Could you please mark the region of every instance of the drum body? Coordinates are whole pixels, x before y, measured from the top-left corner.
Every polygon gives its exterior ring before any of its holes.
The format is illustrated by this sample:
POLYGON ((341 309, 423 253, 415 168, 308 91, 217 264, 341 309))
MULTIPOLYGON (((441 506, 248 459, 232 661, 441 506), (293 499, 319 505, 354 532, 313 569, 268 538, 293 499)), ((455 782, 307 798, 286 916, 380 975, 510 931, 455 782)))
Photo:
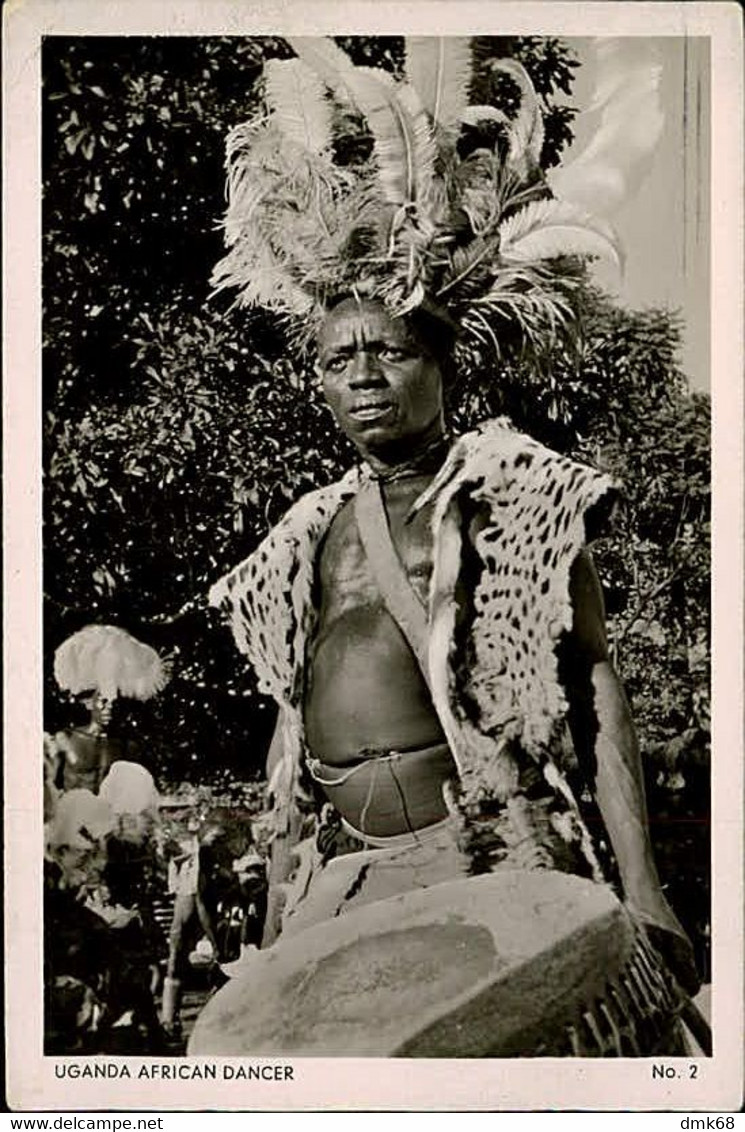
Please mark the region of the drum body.
POLYGON ((217 993, 201 1013, 189 1042, 189 1055, 403 1057, 639 1056, 677 1053, 679 993, 642 931, 607 886, 556 871, 504 871, 495 874, 452 880, 379 900, 302 930, 253 955, 242 973, 217 993))

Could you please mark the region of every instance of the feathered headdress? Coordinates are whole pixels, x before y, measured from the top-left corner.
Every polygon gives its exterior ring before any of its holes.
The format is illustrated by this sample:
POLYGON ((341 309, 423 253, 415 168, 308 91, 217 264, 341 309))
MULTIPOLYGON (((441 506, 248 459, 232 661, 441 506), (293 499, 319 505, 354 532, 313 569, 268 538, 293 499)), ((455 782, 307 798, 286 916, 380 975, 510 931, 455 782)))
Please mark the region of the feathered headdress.
POLYGON ((511 119, 494 106, 470 105, 468 94, 473 64, 469 39, 413 36, 405 40, 405 78, 399 81, 383 70, 357 66, 328 38, 289 38, 297 58, 265 63, 265 113, 232 129, 227 141, 228 209, 224 224, 227 253, 212 273, 214 289, 238 288, 237 304, 281 311, 313 334, 330 300, 349 293, 382 300, 393 315, 404 315, 425 304, 442 309, 455 324, 481 338, 493 339, 494 316, 514 321, 531 341, 565 321, 570 314, 571 277, 556 268, 557 256, 606 256, 620 263, 621 251, 611 226, 568 193, 550 191, 539 165, 544 134, 542 104, 525 69, 516 59, 494 60, 491 67, 510 76, 521 93, 517 114, 511 119), (363 158, 349 142, 362 115, 373 146, 363 158))
POLYGON ((54 653, 54 676, 60 688, 77 696, 92 689, 112 700, 119 696, 144 700, 152 698, 167 684, 170 677, 169 666, 153 648, 141 642, 119 627, 106 625, 88 625, 65 640, 54 653))

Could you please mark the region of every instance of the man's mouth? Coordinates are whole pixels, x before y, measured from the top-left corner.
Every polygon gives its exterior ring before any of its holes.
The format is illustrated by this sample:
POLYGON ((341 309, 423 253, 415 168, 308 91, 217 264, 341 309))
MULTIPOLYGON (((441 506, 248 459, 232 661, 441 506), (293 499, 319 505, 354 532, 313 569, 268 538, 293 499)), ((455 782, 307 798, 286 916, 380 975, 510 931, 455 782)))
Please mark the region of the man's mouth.
POLYGON ((373 422, 385 416, 392 411, 394 407, 391 402, 367 402, 361 403, 353 407, 348 410, 348 416, 352 419, 364 423, 368 423, 373 422))

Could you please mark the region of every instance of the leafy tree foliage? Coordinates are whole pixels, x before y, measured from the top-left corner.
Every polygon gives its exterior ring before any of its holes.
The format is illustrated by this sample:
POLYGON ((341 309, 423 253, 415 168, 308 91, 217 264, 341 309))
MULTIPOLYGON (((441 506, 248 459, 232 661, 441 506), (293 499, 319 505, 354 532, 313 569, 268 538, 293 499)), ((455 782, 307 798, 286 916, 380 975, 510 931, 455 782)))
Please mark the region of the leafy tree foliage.
MULTIPOLYGON (((46 38, 43 50, 44 100, 43 122, 45 587, 48 712, 50 728, 70 722, 73 705, 62 701, 51 677, 52 652, 64 637, 89 621, 118 623, 175 658, 173 681, 156 702, 128 706, 128 725, 140 733, 164 780, 206 779, 229 770, 245 778, 259 773, 273 718, 223 628, 199 604, 213 580, 247 554, 288 505, 311 487, 334 479, 354 458, 320 401, 309 360, 288 355, 276 319, 234 311, 209 296, 208 273, 222 251, 224 137, 229 128, 258 108, 262 60, 291 54, 278 38, 132 38, 46 38)), ((619 311, 577 276, 578 331, 553 342, 549 361, 520 354, 506 338, 500 356, 462 346, 457 381, 449 393, 453 423, 459 430, 501 412, 545 442, 607 468, 625 485, 625 504, 618 531, 598 550, 613 649, 631 697, 647 766, 653 827, 666 878, 674 891, 685 857, 688 893, 680 908, 700 942, 706 917, 706 842, 708 811, 708 595, 709 409, 707 397, 691 394, 677 366, 679 326, 667 311, 619 311), (698 884, 699 902, 690 903, 690 883, 698 884)), ((559 39, 476 39, 475 93, 481 102, 496 98, 508 112, 517 106, 517 89, 488 65, 495 56, 520 57, 547 105, 544 166, 554 165, 571 137, 574 56, 559 39)), ((356 61, 401 71, 401 39, 339 39, 356 61)))

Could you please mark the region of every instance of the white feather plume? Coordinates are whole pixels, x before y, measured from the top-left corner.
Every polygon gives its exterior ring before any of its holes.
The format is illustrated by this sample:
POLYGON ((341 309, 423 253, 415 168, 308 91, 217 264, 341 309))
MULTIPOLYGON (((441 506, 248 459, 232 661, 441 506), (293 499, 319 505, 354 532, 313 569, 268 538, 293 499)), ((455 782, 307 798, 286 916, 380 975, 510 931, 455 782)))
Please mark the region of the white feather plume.
POLYGON ((212 274, 215 288, 238 288, 238 304, 268 306, 307 323, 318 317, 329 294, 358 285, 399 314, 415 308, 429 295, 442 302, 475 333, 490 335, 489 318, 514 318, 531 341, 570 316, 569 287, 554 259, 563 256, 601 257, 621 266, 622 256, 617 236, 603 217, 628 188, 630 169, 658 135, 658 74, 638 52, 631 67, 627 47, 606 41, 599 48, 603 70, 589 114, 600 120, 597 135, 564 170, 549 172, 551 199, 539 171, 544 138, 544 106, 525 68, 515 59, 492 61, 493 71, 508 75, 519 88, 520 108, 510 117, 497 107, 467 104, 472 62, 469 41, 459 37, 409 37, 406 41, 406 81, 398 81, 386 70, 358 66, 329 38, 293 37, 288 39, 298 58, 265 64, 267 113, 234 129, 227 140, 229 205, 224 224, 228 252, 212 274), (461 127, 479 127, 483 122, 500 125, 475 138, 459 136, 461 127), (359 115, 365 120, 374 148, 359 147, 359 115), (351 156, 331 143, 346 137, 352 140, 351 156))
POLYGON ((544 138, 543 114, 539 99, 529 75, 521 63, 514 59, 505 59, 492 62, 492 69, 510 76, 520 89, 521 99, 519 111, 511 126, 510 133, 510 161, 517 166, 525 162, 529 165, 539 165, 544 138))
POLYGON ((622 264, 620 244, 610 224, 589 215, 581 209, 566 202, 548 199, 533 202, 512 216, 500 226, 500 256, 505 262, 528 263, 563 255, 597 256, 608 259, 621 269, 622 264))
POLYGON ((468 93, 471 76, 472 56, 469 39, 460 37, 415 36, 405 38, 406 53, 405 70, 408 80, 417 92, 423 106, 437 124, 447 128, 455 125, 460 119, 468 104, 468 93))
POLYGON ((312 153, 320 154, 327 150, 331 143, 331 110, 324 98, 323 85, 318 76, 301 59, 270 60, 265 63, 266 101, 284 135, 290 140, 312 153))
POLYGON ((54 674, 59 686, 75 695, 92 690, 97 691, 111 699, 122 696, 145 700, 151 698, 166 685, 170 677, 170 670, 156 651, 118 627, 106 625, 88 625, 71 636, 56 649, 54 660, 54 674))
POLYGON ((350 58, 328 37, 287 36, 287 41, 302 61, 343 101, 352 101, 351 93, 346 80, 355 72, 355 67, 350 58))

